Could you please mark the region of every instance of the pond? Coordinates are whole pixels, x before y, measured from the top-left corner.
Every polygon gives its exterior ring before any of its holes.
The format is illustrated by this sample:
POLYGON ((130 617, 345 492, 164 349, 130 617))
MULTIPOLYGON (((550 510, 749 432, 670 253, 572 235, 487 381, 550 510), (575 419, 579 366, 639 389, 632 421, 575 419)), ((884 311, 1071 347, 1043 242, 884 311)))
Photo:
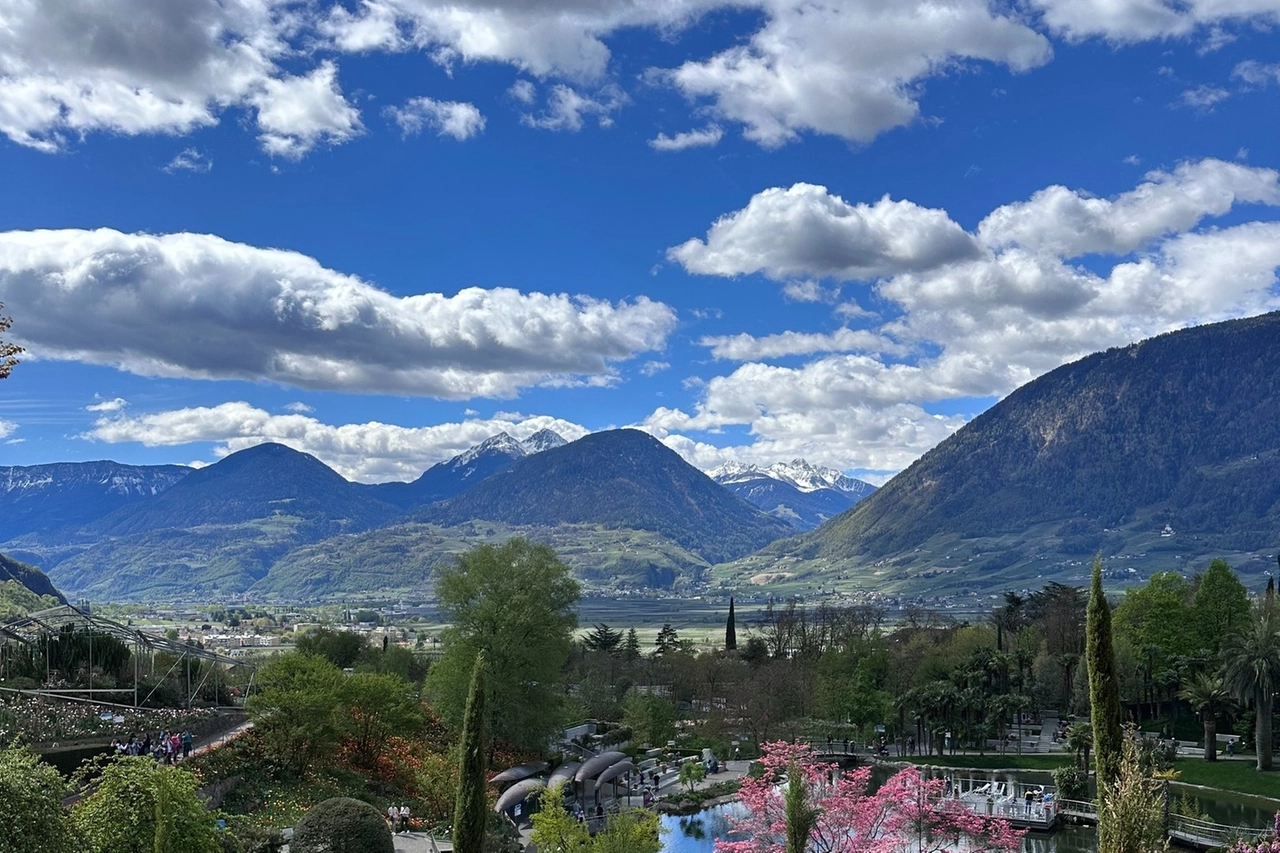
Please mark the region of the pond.
MULTIPOLYGON (((665 831, 663 853, 712 853, 716 839, 726 837, 732 816, 742 814, 742 806, 736 802, 710 808, 692 816, 662 816, 661 821, 665 831)), ((1280 803, 1262 798, 1225 792, 1210 792, 1174 785, 1174 802, 1185 796, 1191 806, 1207 814, 1213 822, 1254 827, 1260 830, 1270 828, 1280 803)), ((1022 853, 1097 853, 1096 831, 1090 827, 1060 825, 1052 834, 1028 834, 1023 838, 1022 853)), ((1043 772, 991 772, 971 770, 949 770, 955 780, 967 788, 989 781, 1027 784, 1052 785, 1051 774, 1043 772)), ((889 772, 878 767, 875 779, 883 780, 889 772)))

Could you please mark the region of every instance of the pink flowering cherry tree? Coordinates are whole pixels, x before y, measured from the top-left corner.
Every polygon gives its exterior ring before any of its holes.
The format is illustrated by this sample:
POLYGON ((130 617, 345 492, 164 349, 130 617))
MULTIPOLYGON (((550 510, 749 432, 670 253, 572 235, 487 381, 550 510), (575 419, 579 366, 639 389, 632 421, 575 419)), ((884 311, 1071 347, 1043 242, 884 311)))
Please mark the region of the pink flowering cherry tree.
POLYGON ((718 840, 716 853, 941 853, 959 850, 968 853, 1012 853, 1020 849, 1022 833, 1002 819, 970 812, 956 799, 943 796, 944 780, 923 778, 918 768, 908 766, 891 777, 874 793, 869 793, 870 768, 861 768, 837 775, 835 765, 820 762, 809 745, 778 742, 763 745, 762 776, 744 779, 739 795, 748 815, 733 822, 733 834, 744 840, 718 840))

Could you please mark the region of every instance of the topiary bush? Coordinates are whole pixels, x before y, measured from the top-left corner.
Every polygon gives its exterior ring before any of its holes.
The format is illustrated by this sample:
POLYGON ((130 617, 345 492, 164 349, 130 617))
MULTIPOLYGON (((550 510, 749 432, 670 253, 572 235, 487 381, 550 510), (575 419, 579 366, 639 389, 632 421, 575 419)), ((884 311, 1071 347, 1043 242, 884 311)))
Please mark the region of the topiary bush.
POLYGON ((391 833, 381 813, 371 804, 350 798, 339 797, 326 800, 316 805, 299 820, 294 829, 294 834, 289 846, 291 853, 394 853, 394 846, 391 833))

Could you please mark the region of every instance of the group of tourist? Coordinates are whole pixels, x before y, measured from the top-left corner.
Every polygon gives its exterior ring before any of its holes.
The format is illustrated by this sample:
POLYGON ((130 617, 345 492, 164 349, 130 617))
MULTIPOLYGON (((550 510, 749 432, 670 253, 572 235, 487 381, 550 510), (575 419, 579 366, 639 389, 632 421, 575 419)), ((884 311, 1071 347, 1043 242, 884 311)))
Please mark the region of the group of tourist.
POLYGON ((117 756, 150 756, 160 763, 173 764, 190 756, 193 742, 193 737, 190 731, 179 732, 163 731, 157 734, 154 740, 149 732, 141 737, 135 734, 130 736, 127 740, 119 739, 113 740, 112 746, 117 756))
POLYGON ((407 833, 411 831, 411 826, 410 809, 408 805, 388 805, 387 810, 388 820, 393 832, 397 834, 403 832, 407 833))

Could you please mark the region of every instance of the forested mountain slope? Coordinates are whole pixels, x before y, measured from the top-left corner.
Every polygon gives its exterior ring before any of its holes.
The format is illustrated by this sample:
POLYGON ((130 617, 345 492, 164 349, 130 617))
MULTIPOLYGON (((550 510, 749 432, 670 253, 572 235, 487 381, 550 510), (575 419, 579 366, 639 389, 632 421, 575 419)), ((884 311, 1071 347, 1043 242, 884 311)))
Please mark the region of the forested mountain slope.
POLYGON ((657 532, 710 561, 733 559, 788 533, 788 526, 727 491, 652 437, 636 430, 624 429, 591 434, 572 443, 521 459, 507 472, 493 476, 454 499, 418 512, 416 519, 450 526, 479 519, 516 525, 588 524, 657 532))
POLYGON ((901 566, 938 562, 937 547, 920 557, 917 551, 930 542, 971 543, 952 556, 951 568, 960 575, 1037 559, 1047 571, 1055 561, 1123 553, 1141 540, 1164 550, 1180 558, 1275 549, 1280 542, 1280 313, 1175 331, 1131 346, 1100 352, 1052 371, 1016 391, 952 435, 864 501, 814 531, 772 545, 761 557, 871 562, 897 559, 901 566))

